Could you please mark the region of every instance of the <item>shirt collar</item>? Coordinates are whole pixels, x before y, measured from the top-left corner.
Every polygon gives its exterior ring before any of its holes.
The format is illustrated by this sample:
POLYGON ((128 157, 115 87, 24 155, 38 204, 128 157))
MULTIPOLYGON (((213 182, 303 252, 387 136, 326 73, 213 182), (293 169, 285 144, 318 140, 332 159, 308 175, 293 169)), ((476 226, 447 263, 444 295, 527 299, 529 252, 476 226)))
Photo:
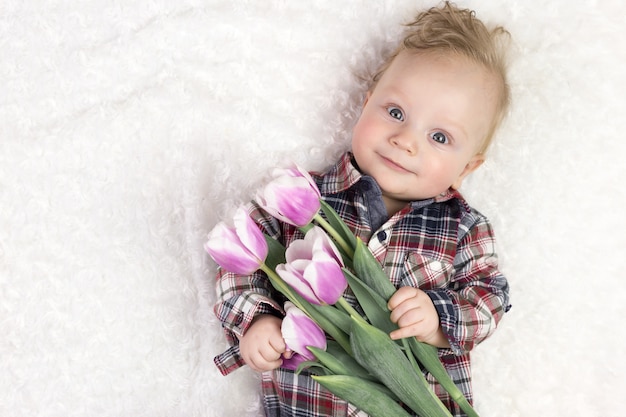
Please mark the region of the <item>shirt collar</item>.
POLYGON ((320 190, 323 195, 334 194, 345 191, 358 182, 362 177, 362 175, 355 166, 352 161, 352 154, 348 151, 340 159, 324 176, 320 188, 320 190))

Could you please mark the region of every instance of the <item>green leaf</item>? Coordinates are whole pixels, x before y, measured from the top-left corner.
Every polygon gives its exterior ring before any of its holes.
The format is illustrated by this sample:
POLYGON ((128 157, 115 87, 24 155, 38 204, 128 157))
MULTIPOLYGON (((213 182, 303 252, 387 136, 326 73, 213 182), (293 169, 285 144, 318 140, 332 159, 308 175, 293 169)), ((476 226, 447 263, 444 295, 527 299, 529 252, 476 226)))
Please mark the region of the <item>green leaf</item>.
POLYGON ((461 408, 469 417, 478 417, 478 415, 466 398, 451 378, 438 357, 438 350, 436 347, 420 342, 413 337, 407 339, 411 350, 413 354, 427 371, 430 372, 443 388, 448 392, 450 396, 461 408))
POLYGON ((333 353, 312 346, 308 346, 307 349, 312 352, 321 364, 331 371, 330 374, 341 375, 350 375, 371 380, 374 378, 355 360, 341 349, 341 353, 337 354, 337 352, 333 353))
POLYGON ((354 318, 354 322, 350 339, 355 359, 366 369, 397 395, 400 400, 422 417, 450 417, 450 413, 436 395, 429 388, 421 372, 416 372, 411 363, 397 344, 384 332, 358 318, 354 318))
POLYGON ((266 234, 264 234, 265 239, 268 245, 268 255, 265 261, 265 265, 274 270, 278 264, 286 263, 285 256, 286 247, 283 245, 275 239, 266 234))
POLYGON ((295 372, 296 374, 300 374, 303 370, 307 370, 312 373, 319 375, 332 375, 333 373, 326 367, 322 364, 316 361, 305 361, 300 363, 295 372))
POLYGON ((357 276, 369 287, 387 301, 395 293, 396 289, 383 269, 366 245, 359 239, 357 239, 357 245, 355 251, 353 266, 357 276))
MULTIPOLYGON (((422 365, 442 386, 447 391, 451 397, 469 417, 479 417, 466 398, 452 380, 438 357, 438 350, 436 347, 420 342, 412 336, 401 341, 409 345, 409 349, 405 353, 411 362, 409 355, 413 355, 422 365)), ((344 270, 344 274, 349 282, 350 286, 371 323, 378 328, 389 333, 399 327, 389 319, 389 313, 385 300, 373 291, 349 271, 344 270)))
POLYGON ((390 312, 387 307, 387 302, 378 294, 366 285, 357 277, 344 267, 343 271, 351 289, 370 322, 378 328, 388 333, 398 328, 390 319, 390 312))
POLYGON ((372 417, 410 417, 410 414, 405 411, 396 401, 387 394, 388 390, 384 387, 378 384, 355 377, 346 375, 331 375, 327 376, 312 376, 312 378, 331 392, 339 397, 344 399, 365 412, 372 417))
POLYGON ((333 208, 327 203, 323 200, 320 200, 321 204, 321 209, 325 216, 328 222, 350 246, 353 251, 356 247, 356 238, 352 232, 341 218, 333 208))
POLYGON ((341 310, 334 306, 328 305, 321 305, 311 304, 311 308, 316 311, 316 313, 322 316, 327 320, 343 331, 346 335, 350 333, 352 322, 350 316, 341 310))
POLYGON ((354 366, 354 368, 360 367, 362 369, 353 375, 360 376, 366 379, 371 379, 374 377, 368 373, 354 358, 351 351, 350 352, 346 352, 341 345, 334 340, 327 340, 327 346, 326 351, 340 361, 353 363, 356 365, 347 365, 350 366, 354 366))

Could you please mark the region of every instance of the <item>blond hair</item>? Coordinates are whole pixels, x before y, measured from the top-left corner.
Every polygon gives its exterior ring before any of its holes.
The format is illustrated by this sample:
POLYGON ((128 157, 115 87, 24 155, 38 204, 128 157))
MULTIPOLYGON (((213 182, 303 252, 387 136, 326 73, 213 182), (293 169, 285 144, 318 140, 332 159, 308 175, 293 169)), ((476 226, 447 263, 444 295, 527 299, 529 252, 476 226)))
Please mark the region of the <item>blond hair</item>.
POLYGON ((495 132, 503 120, 510 104, 510 88, 507 81, 506 48, 510 39, 510 33, 501 26, 496 26, 490 29, 485 26, 483 22, 476 18, 474 11, 467 9, 460 9, 455 5, 446 1, 441 7, 434 7, 418 14, 414 21, 407 24, 407 30, 403 40, 389 58, 385 61, 372 78, 371 92, 393 60, 400 52, 407 51, 417 53, 433 52, 440 53, 451 53, 461 55, 482 66, 497 79, 499 86, 499 93, 494 121, 478 153, 485 153, 492 141, 495 132))

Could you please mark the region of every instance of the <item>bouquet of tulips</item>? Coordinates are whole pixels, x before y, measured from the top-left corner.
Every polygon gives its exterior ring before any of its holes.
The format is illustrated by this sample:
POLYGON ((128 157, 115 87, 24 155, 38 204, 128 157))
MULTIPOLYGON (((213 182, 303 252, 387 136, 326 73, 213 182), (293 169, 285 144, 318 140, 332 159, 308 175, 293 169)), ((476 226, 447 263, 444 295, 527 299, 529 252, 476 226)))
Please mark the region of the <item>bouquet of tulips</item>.
POLYGON ((393 416, 411 416, 399 403, 404 404, 420 417, 451 416, 449 412, 429 387, 421 368, 431 373, 469 417, 477 414, 452 380, 439 360, 436 348, 418 341, 414 337, 393 341, 388 334, 398 327, 391 321, 387 301, 396 290, 372 254, 362 241, 356 238, 335 211, 323 201, 319 190, 308 173, 297 167, 275 170, 273 180, 256 196, 257 203, 273 216, 297 227, 305 234, 303 239, 293 241, 287 248, 262 232, 241 206, 236 212, 231 226, 221 221, 209 234, 205 249, 222 268, 235 274, 248 275, 260 269, 267 275, 273 287, 287 298, 281 330, 287 346, 295 354, 288 360, 284 360, 282 366, 299 372, 305 368, 313 374, 312 378, 331 392, 374 417, 393 416), (343 294, 348 285, 364 314, 360 313, 344 299, 343 294))

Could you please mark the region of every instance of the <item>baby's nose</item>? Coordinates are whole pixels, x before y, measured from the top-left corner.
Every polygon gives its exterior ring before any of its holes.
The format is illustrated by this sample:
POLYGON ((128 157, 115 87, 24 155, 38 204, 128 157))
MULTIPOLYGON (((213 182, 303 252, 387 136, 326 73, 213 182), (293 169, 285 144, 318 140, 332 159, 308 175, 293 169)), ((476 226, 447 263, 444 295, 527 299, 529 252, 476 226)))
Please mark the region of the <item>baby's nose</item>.
POLYGON ((391 143, 396 147, 406 152, 411 155, 415 155, 418 150, 417 141, 413 135, 407 132, 401 132, 391 137, 391 143))

